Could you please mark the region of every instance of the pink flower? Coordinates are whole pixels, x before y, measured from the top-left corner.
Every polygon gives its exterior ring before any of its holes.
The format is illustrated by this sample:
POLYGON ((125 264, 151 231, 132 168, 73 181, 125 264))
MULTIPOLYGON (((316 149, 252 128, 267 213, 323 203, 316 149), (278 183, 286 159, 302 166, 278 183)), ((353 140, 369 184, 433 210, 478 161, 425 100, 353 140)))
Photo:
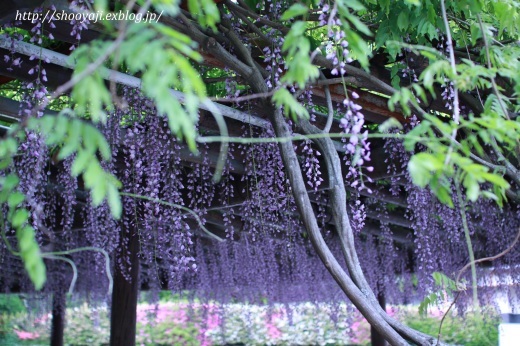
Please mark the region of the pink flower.
POLYGON ((37 333, 28 332, 15 330, 14 331, 17 335, 19 339, 24 340, 33 340, 38 338, 41 336, 37 333))
POLYGON ((266 325, 268 334, 271 339, 276 339, 280 338, 282 334, 280 330, 273 324, 268 322, 266 325))
POLYGON ((208 331, 209 330, 216 329, 220 324, 220 320, 218 315, 213 313, 209 313, 206 322, 208 331))

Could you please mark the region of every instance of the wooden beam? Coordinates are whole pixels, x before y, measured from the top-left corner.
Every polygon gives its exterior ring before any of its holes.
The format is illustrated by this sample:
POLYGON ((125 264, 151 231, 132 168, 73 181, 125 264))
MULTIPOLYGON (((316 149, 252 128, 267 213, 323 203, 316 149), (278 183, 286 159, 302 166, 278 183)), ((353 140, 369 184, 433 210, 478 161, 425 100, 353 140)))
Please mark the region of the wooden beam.
MULTIPOLYGON (((352 99, 352 92, 354 91, 360 96, 354 102, 364 108, 362 111, 367 121, 380 124, 392 117, 403 123, 407 122, 401 112, 393 112, 388 109, 387 103, 388 99, 363 90, 357 89, 353 90, 350 86, 347 91, 350 93, 349 98, 352 99)), ((329 86, 332 101, 342 104, 345 99, 345 90, 342 84, 333 84, 329 86)), ((316 87, 312 89, 314 94, 317 98, 315 102, 321 105, 325 105, 325 92, 324 87, 316 87)))
POLYGON ((19 111, 20 109, 20 103, 16 101, 4 97, 0 97, 0 120, 6 122, 11 123, 15 123, 20 121, 19 111))
MULTIPOLYGON (((66 55, 44 48, 36 46, 32 44, 20 41, 14 41, 5 35, 0 35, 0 47, 8 50, 12 48, 14 52, 28 56, 36 55, 43 59, 47 59, 50 63, 70 69, 74 69, 75 65, 66 55)), ((223 116, 256 126, 263 128, 270 128, 271 126, 269 121, 224 105, 208 101, 199 104, 199 108, 203 109, 210 112, 220 112, 223 116)), ((142 83, 141 79, 127 74, 105 68, 101 68, 100 73, 104 79, 115 82, 119 84, 138 89, 141 87, 142 83)), ((185 94, 176 90, 170 90, 171 95, 178 99, 181 104, 185 102, 186 98, 185 94)))

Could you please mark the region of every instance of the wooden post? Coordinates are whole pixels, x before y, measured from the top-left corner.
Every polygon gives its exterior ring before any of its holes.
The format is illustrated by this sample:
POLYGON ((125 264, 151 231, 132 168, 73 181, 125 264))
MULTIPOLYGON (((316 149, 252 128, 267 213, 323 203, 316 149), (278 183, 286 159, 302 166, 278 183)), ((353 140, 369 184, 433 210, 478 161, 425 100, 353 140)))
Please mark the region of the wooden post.
POLYGON ((136 336, 136 312, 138 296, 139 280, 139 261, 138 257, 139 243, 139 239, 135 229, 128 230, 123 228, 121 238, 119 253, 128 255, 131 268, 129 272, 124 275, 125 268, 116 264, 114 272, 114 282, 111 309, 111 321, 110 346, 135 346, 136 336), (129 276, 130 280, 126 280, 129 276))
POLYGON ((50 346, 64 346, 64 329, 65 325, 66 305, 66 294, 63 289, 57 288, 53 294, 52 307, 52 314, 51 335, 50 346))

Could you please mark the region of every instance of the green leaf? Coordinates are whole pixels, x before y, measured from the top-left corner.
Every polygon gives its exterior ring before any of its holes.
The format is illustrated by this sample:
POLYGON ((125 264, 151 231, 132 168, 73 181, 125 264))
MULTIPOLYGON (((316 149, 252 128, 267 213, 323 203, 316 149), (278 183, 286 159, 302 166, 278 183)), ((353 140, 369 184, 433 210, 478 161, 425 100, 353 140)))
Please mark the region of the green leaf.
POLYGON ((506 190, 510 188, 510 184, 501 176, 497 174, 493 173, 482 173, 481 176, 486 180, 494 185, 495 185, 506 190))
POLYGON ((7 201, 9 207, 14 209, 15 208, 25 200, 25 195, 20 192, 17 191, 10 194, 7 201))
POLYGON ((46 132, 41 131, 44 137, 45 135, 47 145, 50 146, 62 142, 67 132, 69 124, 69 119, 65 116, 59 115, 57 116, 45 116, 48 118, 56 118, 55 125, 50 131, 46 132))
POLYGON ((421 1, 419 0, 405 0, 405 3, 409 4, 413 6, 417 6, 417 7, 421 6, 421 1))
POLYGON ((466 195, 469 200, 473 202, 474 202, 478 199, 480 192, 480 188, 479 184, 475 179, 473 175, 469 174, 468 173, 463 181, 463 185, 466 189, 466 195))
POLYGON ((345 13, 345 17, 354 27, 356 29, 360 32, 368 36, 372 36, 373 35, 368 26, 361 21, 358 17, 349 13, 345 13))
POLYGON ((404 31, 405 30, 408 28, 409 23, 410 13, 406 11, 402 11, 399 15, 397 19, 397 24, 399 29, 404 31))
POLYGON ((19 179, 16 175, 12 174, 10 174, 4 179, 3 184, 3 189, 9 191, 10 191, 16 187, 19 183, 19 179))
POLYGON ((17 232, 17 237, 19 244, 20 252, 21 250, 22 255, 26 257, 29 252, 34 248, 35 243, 37 244, 35 240, 35 232, 32 226, 27 225, 24 227, 20 228, 17 232))
POLYGON ((0 170, 3 170, 10 166, 12 162, 12 157, 9 156, 2 160, 0 160, 0 170))
POLYGON ((433 272, 432 276, 434 280, 435 284, 441 288, 446 289, 449 291, 453 291, 458 289, 457 288, 456 282, 441 272, 433 272))
POLYGON ((209 27, 216 32, 217 30, 216 25, 220 20, 220 14, 215 2, 212 0, 188 0, 188 8, 190 12, 197 20, 199 24, 205 27, 209 27))
POLYGON ((92 186, 91 192, 92 200, 92 204, 95 206, 99 206, 103 201, 105 199, 106 193, 107 184, 102 181, 98 181, 97 185, 92 186))
POLYGON ((360 1, 356 0, 338 0, 338 4, 342 11, 348 8, 354 11, 361 11, 366 9, 365 7, 360 1))
POLYGON ((83 172, 87 167, 93 157, 92 158, 92 154, 86 151, 83 150, 79 152, 74 161, 71 168, 71 173, 73 176, 77 176, 83 172))
POLYGON ((482 32, 481 32, 479 24, 475 22, 473 22, 470 27, 471 40, 471 44, 474 46, 476 43, 478 39, 482 37, 482 32))
POLYGON ((18 228, 20 227, 28 220, 29 216, 29 212, 25 209, 19 209, 15 211, 11 221, 11 223, 14 228, 18 228))
POLYGON ((36 290, 40 290, 46 282, 46 270, 45 265, 41 256, 41 253, 35 238, 35 234, 34 229, 30 226, 26 226, 22 228, 18 228, 16 234, 18 241, 20 252, 24 266, 28 274, 36 289, 36 290))
POLYGON ((96 11, 105 12, 108 10, 108 0, 97 0, 95 1, 94 2, 94 8, 96 11))
POLYGON ((369 64, 368 58, 372 56, 372 52, 366 41, 361 38, 357 33, 350 29, 346 30, 344 28, 346 36, 347 43, 348 41, 352 52, 355 57, 359 62, 363 68, 367 69, 369 64))
POLYGON ((433 192, 440 202, 452 208, 454 207, 453 201, 451 197, 452 193, 450 189, 445 186, 444 184, 440 183, 439 182, 437 178, 433 179, 432 179, 430 183, 430 187, 433 192))
MULTIPOLYGON (((400 80, 399 71, 400 71, 402 67, 399 63, 394 63, 390 71, 392 86, 397 90, 401 89, 400 84, 400 80)), ((392 102, 392 107, 397 102, 393 101, 392 102)), ((390 108, 390 100, 388 103, 390 108)), ((395 94, 391 96, 394 98, 395 94)))
POLYGON ((281 20, 289 20, 298 16, 300 16, 304 15, 308 13, 308 7, 300 3, 294 3, 290 8, 285 11, 281 18, 281 20))
POLYGON ((41 118, 32 118, 30 122, 28 124, 28 128, 34 131, 40 131, 45 135, 52 133, 52 131, 55 125, 57 118, 53 116, 44 116, 41 118))
POLYGON ((115 185, 109 184, 108 183, 107 190, 107 198, 108 204, 110 208, 112 216, 116 219, 120 219, 122 212, 122 205, 120 195, 115 185))
POLYGON ((292 120, 297 120, 299 117, 308 118, 309 116, 307 109, 295 99, 291 93, 286 89, 280 89, 275 92, 272 99, 276 106, 280 107, 284 107, 286 112, 294 119, 292 120))
POLYGON ((421 302, 418 308, 419 313, 422 317, 423 316, 427 314, 428 307, 433 305, 438 301, 438 297, 437 293, 433 292, 435 293, 431 293, 424 298, 421 302))
POLYGON ((408 164, 408 170, 412 179, 413 183, 418 186, 424 188, 430 182, 431 178, 431 173, 425 166, 422 157, 427 154, 421 153, 413 156, 410 160, 408 164))
POLYGON ((30 267, 26 265, 25 267, 32 282, 36 290, 41 290, 46 282, 46 268, 42 258, 39 252, 33 251, 28 255, 33 259, 33 263, 30 267))
POLYGON ((483 197, 494 200, 494 201, 498 202, 499 200, 499 198, 493 193, 492 192, 483 190, 481 193, 483 197))
POLYGON ((88 151, 90 154, 94 155, 96 152, 98 145, 98 141, 99 133, 97 129, 95 127, 84 124, 82 127, 82 133, 83 145, 87 152, 88 151))

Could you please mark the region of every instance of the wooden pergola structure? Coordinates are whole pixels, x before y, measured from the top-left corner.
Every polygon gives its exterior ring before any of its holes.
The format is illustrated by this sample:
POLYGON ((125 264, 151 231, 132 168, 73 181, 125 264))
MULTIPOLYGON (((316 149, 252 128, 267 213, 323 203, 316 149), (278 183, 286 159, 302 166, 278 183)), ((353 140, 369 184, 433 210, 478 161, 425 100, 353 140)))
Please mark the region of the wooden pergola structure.
MULTIPOLYGON (((29 81, 33 79, 28 72, 31 67, 30 56, 38 52, 51 63, 44 63, 48 80, 46 86, 53 89, 69 80, 72 73, 73 66, 63 52, 69 50, 64 48, 77 42, 67 34, 72 29, 67 23, 59 22, 55 29, 46 28, 54 36, 57 48, 51 49, 38 47, 28 43, 16 43, 13 59, 21 59, 21 68, 12 69, 10 63, 2 59, 0 63, 0 83, 5 84, 12 80, 29 81)), ((396 175, 388 173, 385 161, 388 157, 383 148, 384 141, 379 140, 371 140, 371 152, 373 171, 367 174, 375 183, 366 185, 374 192, 361 191, 361 195, 366 198, 373 198, 399 207, 383 219, 376 212, 368 211, 366 216, 374 222, 367 224, 366 232, 378 232, 380 221, 393 225, 396 240, 407 244, 411 241, 406 236, 410 227, 410 221, 404 218, 404 210, 407 206, 405 195, 394 196, 382 185, 376 183, 396 175)), ((356 102, 363 107, 366 124, 380 124, 392 117, 405 124, 406 120, 399 110, 389 111, 387 104, 388 98, 368 89, 370 85, 357 76, 344 78, 349 85, 349 92, 356 92, 360 97, 356 102)), ((225 110, 224 114, 230 135, 240 136, 240 127, 245 124, 260 128, 269 128, 270 124, 261 108, 254 109, 249 114, 228 107, 229 102, 223 101, 219 107, 225 110)), ((332 101, 340 103, 345 99, 343 83, 343 77, 317 81, 313 89, 313 102, 318 105, 326 105, 327 101, 325 90, 325 84, 329 88, 332 101)), ((19 103, 4 97, 0 97, 0 120, 10 123, 19 121, 19 103)), ((219 134, 218 127, 212 115, 207 110, 201 109, 198 127, 207 134, 219 134)), ((135 77, 115 72, 115 82, 132 87, 139 87, 140 80, 135 77)), ((101 28, 91 27, 82 33, 82 42, 88 42, 102 36, 101 28)), ((238 157, 232 161, 231 172, 240 176, 244 171, 243 160, 238 157)), ((0 57, 9 54, 9 38, 0 35, 0 57)), ((219 62, 203 50, 204 64, 211 67, 223 67, 219 62)), ((209 155, 213 168, 216 164, 220 148, 213 144, 209 155)), ((182 157, 184 162, 200 162, 200 157, 193 156, 186 147, 182 157)), ((219 222, 218 211, 214 211, 207 221, 222 226, 219 222)), ((317 113, 317 126, 323 126, 326 121, 326 115, 317 113)), ((335 118, 331 133, 340 133, 339 121, 335 118)), ((22 22, 21 28, 31 28, 31 22, 22 22)), ((335 145, 339 151, 343 151, 342 144, 338 141, 335 145)), ((401 171, 397 176, 404 175, 401 171)), ((434 105, 441 109, 441 105, 434 105)))
MULTIPOLYGON (((26 81, 33 79, 29 73, 31 55, 37 54, 50 62, 44 64, 47 74, 47 85, 51 90, 70 80, 74 65, 67 59, 68 47, 78 42, 69 35, 71 28, 70 24, 65 22, 56 22, 56 28, 44 27, 44 34, 51 34, 54 38, 52 47, 41 47, 28 43, 19 42, 13 45, 5 35, 0 36, 0 56, 9 55, 14 59, 20 59, 20 68, 11 69, 11 62, 0 58, 0 84, 5 85, 13 80, 26 81)), ((403 123, 407 121, 399 110, 391 111, 387 105, 389 91, 381 88, 374 81, 378 78, 389 81, 390 76, 384 65, 385 61, 378 62, 376 55, 369 74, 356 68, 348 72, 348 76, 344 78, 329 78, 317 81, 313 87, 313 103, 326 106, 328 102, 342 102, 345 98, 343 82, 348 84, 350 93, 355 91, 360 97, 357 101, 364 111, 366 124, 380 124, 392 117, 403 123), (330 93, 330 100, 327 94, 327 87, 330 93)), ((367 185, 373 192, 366 190, 360 192, 362 199, 372 198, 395 206, 385 216, 374 210, 368 209, 366 213, 367 219, 363 232, 377 235, 381 233, 380 223, 389 224, 394 242, 401 244, 408 252, 413 246, 412 222, 405 217, 407 206, 406 194, 393 195, 381 181, 392 178, 397 179, 406 172, 388 173, 385 161, 393 159, 385 153, 383 140, 371 140, 371 151, 373 171, 367 174, 375 182, 367 185)), ((134 314, 138 288, 137 282, 128 282, 121 273, 116 272, 114 276, 115 280, 113 304, 119 307, 112 321, 121 321, 120 330, 125 330, 124 317, 134 314)), ((248 114, 232 108, 223 102, 214 102, 223 112, 231 136, 239 136, 243 124, 259 128, 266 128, 271 126, 261 107, 253 108, 248 114)), ((0 97, 0 120, 6 123, 14 123, 20 121, 20 103, 11 99, 0 97)), ((206 219, 208 229, 217 236, 224 237, 225 223, 218 205, 209 205, 206 219)), ((209 134, 219 134, 218 127, 213 117, 208 110, 200 109, 199 128, 209 134)), ((139 88, 140 80, 136 77, 109 70, 107 77, 119 84, 139 88)), ((203 64, 209 67, 223 68, 223 64, 211 53, 211 50, 201 44, 200 51, 204 58, 203 64)), ((93 25, 82 32, 82 43, 104 37, 103 28, 93 25)), ((245 169, 242 157, 236 157, 231 161, 230 172, 238 177, 244 174, 245 169)), ((165 17, 163 22, 182 32, 188 33, 190 29, 171 18, 165 17)), ((209 145, 210 166, 215 167, 219 153, 219 145, 209 145)), ((186 147, 182 153, 182 162, 201 162, 201 157, 193 156, 186 147)), ((442 103, 432 100, 430 110, 446 111, 442 103)), ((317 114, 317 126, 323 127, 326 122, 326 115, 317 114)), ((234 228, 240 231, 244 225, 238 216, 234 222, 234 228)), ((32 23, 25 21, 18 26, 23 29, 31 29, 32 23)), ((246 196, 238 196, 233 203, 239 205, 245 201, 246 196)), ((64 323, 59 310, 55 311, 57 323, 64 323)), ((340 133, 337 119, 331 132, 340 133)), ((125 335, 121 334, 119 344, 124 345, 127 339, 125 335)), ((322 69, 323 75, 331 77, 330 70, 322 69)), ((382 345, 381 341, 375 337, 373 345, 382 345)), ((258 64, 262 63, 261 52, 258 52, 258 64)), ((343 150, 340 142, 335 142, 339 151, 343 150)), ((137 239, 130 239, 131 245, 135 247, 137 239)), ((0 131, 5 132, 8 128, 3 125, 0 131)), ((324 186, 329 186, 325 177, 324 186)), ((55 182, 56 187, 59 188, 59 182, 55 182)), ((177 97, 182 98, 182 94, 178 93, 177 97)), ((330 229, 335 226, 330 222, 330 229)), ((380 298, 384 305, 384 297, 380 298)), ((240 238, 240 232, 235 236, 240 238)))

